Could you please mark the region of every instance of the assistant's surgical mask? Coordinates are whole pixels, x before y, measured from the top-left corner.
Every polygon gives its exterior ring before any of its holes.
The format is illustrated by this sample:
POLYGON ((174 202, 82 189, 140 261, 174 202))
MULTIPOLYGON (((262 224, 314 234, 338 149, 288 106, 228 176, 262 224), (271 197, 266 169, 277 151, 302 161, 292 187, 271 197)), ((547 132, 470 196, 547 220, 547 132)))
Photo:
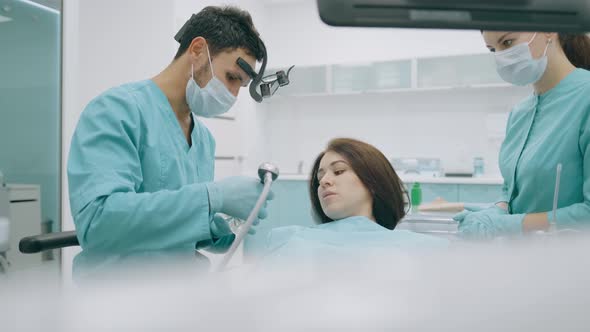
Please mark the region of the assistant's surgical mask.
POLYGON ((528 43, 521 43, 503 51, 495 52, 495 58, 497 67, 497 71, 501 78, 507 82, 516 85, 522 86, 535 83, 542 77, 547 67, 547 52, 548 48, 551 43, 551 39, 548 40, 543 56, 538 59, 534 59, 530 50, 529 45, 533 41, 537 34, 536 32, 528 43))
POLYGON ((236 101, 236 98, 220 80, 215 76, 208 47, 207 45, 207 52, 212 78, 203 89, 196 82, 194 78, 194 66, 191 64, 191 75, 186 87, 186 100, 190 110, 198 116, 207 117, 212 117, 220 115, 227 112, 233 105, 236 101))

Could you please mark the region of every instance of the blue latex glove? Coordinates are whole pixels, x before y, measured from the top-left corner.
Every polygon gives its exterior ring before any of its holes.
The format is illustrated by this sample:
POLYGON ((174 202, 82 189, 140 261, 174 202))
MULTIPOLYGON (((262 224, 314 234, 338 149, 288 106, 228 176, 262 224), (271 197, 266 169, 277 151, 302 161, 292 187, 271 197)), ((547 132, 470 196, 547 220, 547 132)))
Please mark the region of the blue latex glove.
MULTIPOLYGON (((246 220, 263 190, 263 186, 258 179, 242 176, 235 176, 211 183, 207 184, 207 188, 209 196, 209 200, 211 213, 215 213, 220 212, 234 217, 240 219, 246 220)), ((263 219, 267 217, 266 204, 259 210, 258 219, 263 219)), ((274 194, 271 190, 267 197, 267 201, 273 199, 274 194)))
POLYGON ((221 215, 217 214, 216 213, 210 222, 210 228, 211 234, 214 239, 220 239, 220 238, 234 234, 231 229, 228 223, 221 215))
MULTIPOLYGON (((225 216, 218 214, 216 214, 211 223, 211 231, 212 235, 216 232, 215 229, 219 228, 224 230, 228 227, 232 228, 229 226, 233 221, 234 223, 234 217, 229 216, 225 216)), ((254 219, 253 223, 249 230, 248 229, 248 234, 252 235, 256 233, 255 227, 253 227, 259 225, 259 219, 254 219)), ((222 233, 224 232, 226 231, 222 231, 222 233)))
POLYGON ((466 215, 459 225, 459 231, 461 235, 468 238, 481 239, 492 239, 499 236, 506 236, 522 234, 522 224, 525 214, 499 214, 495 212, 482 213, 474 212, 466 215))
POLYGON ((235 239, 235 236, 230 227, 228 223, 222 215, 216 214, 209 222, 210 227, 211 239, 202 241, 196 243, 195 249, 199 250, 201 249, 205 249, 210 252, 217 253, 223 253, 227 251, 235 239))
POLYGON ((483 209, 476 207, 472 207, 466 203, 465 210, 455 215, 453 219, 461 224, 467 216, 472 214, 481 215, 507 215, 508 211, 499 207, 495 205, 485 209, 483 209))

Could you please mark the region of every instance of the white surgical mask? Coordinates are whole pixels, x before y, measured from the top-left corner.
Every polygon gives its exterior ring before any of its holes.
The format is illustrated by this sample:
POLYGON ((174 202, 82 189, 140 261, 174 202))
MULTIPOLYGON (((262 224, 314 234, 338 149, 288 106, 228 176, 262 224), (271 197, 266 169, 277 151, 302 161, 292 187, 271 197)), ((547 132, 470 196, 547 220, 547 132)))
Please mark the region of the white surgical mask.
POLYGON ((227 112, 232 107, 236 100, 236 98, 218 78, 214 74, 208 47, 207 45, 207 52, 212 75, 212 79, 208 82, 204 88, 199 87, 194 78, 194 67, 191 65, 191 77, 188 81, 186 88, 186 100, 188 105, 192 112, 199 116, 206 117, 212 117, 220 115, 227 112))
POLYGON ((495 52, 495 58, 497 67, 497 71, 501 78, 507 82, 516 85, 522 86, 535 83, 542 77, 547 67, 547 50, 552 41, 549 39, 543 55, 540 59, 534 59, 531 53, 529 46, 537 34, 536 32, 528 43, 521 43, 503 51, 495 52))

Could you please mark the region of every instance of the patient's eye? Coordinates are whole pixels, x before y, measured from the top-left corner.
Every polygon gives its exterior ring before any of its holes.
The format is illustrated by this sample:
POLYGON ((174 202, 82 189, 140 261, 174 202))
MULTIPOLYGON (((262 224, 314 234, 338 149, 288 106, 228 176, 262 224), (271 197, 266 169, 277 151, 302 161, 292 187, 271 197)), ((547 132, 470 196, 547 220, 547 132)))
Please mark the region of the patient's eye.
POLYGON ((335 170, 334 173, 335 175, 339 175, 345 172, 345 170, 343 169, 338 169, 340 170, 335 170))

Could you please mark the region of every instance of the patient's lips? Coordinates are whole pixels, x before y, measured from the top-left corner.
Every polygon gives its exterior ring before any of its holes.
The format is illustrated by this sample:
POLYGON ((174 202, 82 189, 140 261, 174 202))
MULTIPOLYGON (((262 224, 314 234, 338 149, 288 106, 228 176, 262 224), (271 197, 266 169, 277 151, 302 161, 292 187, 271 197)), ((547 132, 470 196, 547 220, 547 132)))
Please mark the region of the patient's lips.
POLYGON ((321 195, 322 199, 327 199, 325 198, 331 197, 337 194, 333 191, 329 191, 329 190, 327 191, 323 191, 321 195))

